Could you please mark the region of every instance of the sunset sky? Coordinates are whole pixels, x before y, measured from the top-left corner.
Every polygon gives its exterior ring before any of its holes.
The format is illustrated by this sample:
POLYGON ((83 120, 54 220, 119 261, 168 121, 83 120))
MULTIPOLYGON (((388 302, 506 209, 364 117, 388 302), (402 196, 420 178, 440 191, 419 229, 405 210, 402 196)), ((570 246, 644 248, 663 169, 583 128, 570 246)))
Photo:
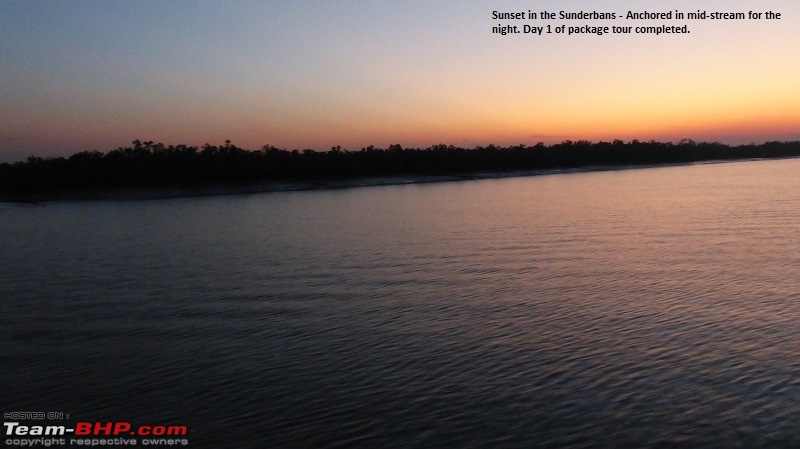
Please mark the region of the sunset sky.
MULTIPOLYGON (((266 144, 290 149, 402 145, 424 147, 440 143, 464 146, 551 143, 569 139, 709 140, 735 144, 773 140, 800 140, 800 0, 749 1, 676 0, 657 2, 599 0, 587 1, 474 1, 470 0, 348 1, 73 1, 3 0, 0 4, 0 163, 32 156, 59 156, 85 150, 106 151, 139 139, 174 144, 218 144, 227 139, 244 148, 257 149, 266 144), (612 21, 616 26, 690 25, 691 35, 660 35, 502 36, 492 33, 492 11, 602 11, 620 13, 645 11, 651 11, 781 11, 782 20, 736 21, 612 21)), ((604 25, 603 21, 517 21, 517 25, 604 25)))

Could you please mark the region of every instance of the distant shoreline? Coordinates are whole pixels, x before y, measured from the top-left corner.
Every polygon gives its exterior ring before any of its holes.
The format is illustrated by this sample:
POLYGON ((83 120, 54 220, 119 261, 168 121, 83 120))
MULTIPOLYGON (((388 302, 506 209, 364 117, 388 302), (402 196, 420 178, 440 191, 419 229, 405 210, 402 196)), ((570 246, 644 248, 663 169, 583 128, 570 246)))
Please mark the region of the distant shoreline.
POLYGON ((778 158, 722 159, 690 162, 630 165, 611 165, 553 169, 521 170, 431 175, 417 175, 351 178, 347 179, 315 179, 292 181, 235 182, 203 185, 180 184, 170 185, 119 187, 88 188, 59 191, 28 192, 20 193, 0 192, 0 202, 9 203, 36 203, 70 201, 140 201, 185 198, 289 192, 347 189, 366 187, 372 187, 425 184, 554 175, 673 167, 767 160, 794 159, 799 156, 790 156, 778 158))

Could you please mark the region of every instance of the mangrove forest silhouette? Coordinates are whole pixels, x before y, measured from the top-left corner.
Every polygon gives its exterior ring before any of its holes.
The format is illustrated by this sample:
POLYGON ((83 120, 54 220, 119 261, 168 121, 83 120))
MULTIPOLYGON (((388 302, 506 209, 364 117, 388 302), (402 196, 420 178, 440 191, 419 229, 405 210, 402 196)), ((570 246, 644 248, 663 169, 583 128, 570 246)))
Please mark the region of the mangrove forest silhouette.
POLYGON ((404 148, 396 144, 384 149, 371 146, 355 151, 344 150, 337 146, 328 151, 278 149, 268 144, 256 151, 239 148, 228 141, 219 146, 207 144, 202 146, 172 145, 136 140, 129 147, 120 147, 109 152, 85 151, 66 157, 43 158, 32 156, 25 161, 0 164, 0 191, 7 193, 56 192, 80 189, 176 185, 206 185, 245 182, 278 181, 311 181, 395 176, 468 175, 507 172, 691 163, 705 161, 762 158, 780 158, 800 156, 800 141, 731 146, 720 143, 700 143, 685 139, 677 143, 649 142, 615 140, 611 142, 569 141, 551 145, 480 146, 469 149, 448 145, 437 145, 426 148, 404 148))

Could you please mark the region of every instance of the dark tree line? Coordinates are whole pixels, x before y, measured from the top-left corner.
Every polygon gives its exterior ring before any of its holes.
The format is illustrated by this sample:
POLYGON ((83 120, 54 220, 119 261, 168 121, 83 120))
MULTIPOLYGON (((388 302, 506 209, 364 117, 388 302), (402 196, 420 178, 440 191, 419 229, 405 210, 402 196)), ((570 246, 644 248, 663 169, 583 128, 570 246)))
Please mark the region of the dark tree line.
POLYGON ((16 193, 119 187, 171 185, 203 185, 221 183, 262 181, 299 181, 404 175, 443 175, 610 166, 643 165, 754 158, 776 158, 800 156, 800 141, 731 146, 719 143, 699 143, 685 139, 677 143, 624 141, 616 140, 612 142, 567 141, 552 145, 537 144, 502 147, 492 145, 467 149, 448 145, 437 145, 426 148, 405 149, 398 145, 391 145, 385 149, 369 147, 356 151, 349 151, 336 147, 324 152, 309 150, 284 150, 267 145, 256 151, 242 149, 227 141, 224 145, 178 146, 135 140, 131 146, 118 148, 107 153, 85 151, 66 157, 48 158, 30 157, 24 162, 0 164, 0 191, 16 193))

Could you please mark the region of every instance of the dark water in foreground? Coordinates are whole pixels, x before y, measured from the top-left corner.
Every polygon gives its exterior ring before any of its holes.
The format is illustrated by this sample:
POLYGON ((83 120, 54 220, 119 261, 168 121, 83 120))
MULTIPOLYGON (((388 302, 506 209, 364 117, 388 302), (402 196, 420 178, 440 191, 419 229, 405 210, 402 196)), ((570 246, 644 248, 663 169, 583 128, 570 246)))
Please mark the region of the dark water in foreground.
POLYGON ((799 447, 800 435, 800 160, 749 162, 452 183, 152 201, 51 203, 41 206, 0 205, 0 356, 3 411, 64 411, 77 420, 188 425, 190 447, 460 447, 799 447))

